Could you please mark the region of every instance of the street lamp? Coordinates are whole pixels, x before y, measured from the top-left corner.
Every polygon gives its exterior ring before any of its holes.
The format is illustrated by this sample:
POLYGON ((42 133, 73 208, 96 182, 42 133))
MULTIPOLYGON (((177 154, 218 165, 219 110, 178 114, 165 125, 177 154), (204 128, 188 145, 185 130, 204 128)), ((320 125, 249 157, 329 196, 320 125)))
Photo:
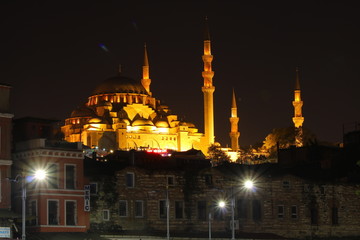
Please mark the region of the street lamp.
MULTIPOLYGON (((234 204, 234 199, 233 190, 232 188, 231 199, 231 214, 232 214, 231 216, 232 220, 231 224, 232 234, 232 238, 230 239, 234 240, 235 238, 234 220, 234 209, 235 205, 234 204)), ((218 204, 218 205, 220 208, 224 208, 226 207, 226 203, 224 201, 220 201, 218 204)))
MULTIPOLYGON (((235 240, 235 221, 234 217, 235 213, 234 214, 235 208, 235 196, 233 190, 233 185, 231 188, 231 205, 230 203, 231 211, 231 224, 232 236, 231 240, 235 240)), ((246 180, 245 182, 244 180, 243 186, 246 190, 250 190, 254 188, 254 182, 251 180, 246 180)), ((218 204, 220 208, 224 208, 226 205, 224 201, 220 201, 218 204)))
POLYGON ((26 238, 26 181, 30 182, 35 179, 36 180, 43 180, 45 179, 47 174, 46 173, 44 170, 38 169, 40 170, 36 170, 33 175, 27 176, 26 176, 22 173, 23 174, 19 174, 13 179, 9 179, 10 181, 15 182, 19 182, 19 179, 21 179, 22 200, 22 240, 25 240, 26 238), (27 177, 31 177, 27 180, 26 179, 27 177))

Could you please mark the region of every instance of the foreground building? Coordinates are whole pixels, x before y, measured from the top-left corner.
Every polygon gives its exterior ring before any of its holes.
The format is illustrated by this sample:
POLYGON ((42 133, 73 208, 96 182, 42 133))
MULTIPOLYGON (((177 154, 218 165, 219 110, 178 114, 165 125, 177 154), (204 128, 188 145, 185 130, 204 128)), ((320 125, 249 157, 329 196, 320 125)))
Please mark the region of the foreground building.
MULTIPOLYGON (((284 165, 278 164, 244 165, 227 163, 216 167, 210 167, 208 160, 152 157, 135 155, 126 159, 120 157, 104 162, 89 159, 85 161, 96 161, 96 170, 100 165, 111 167, 112 172, 107 175, 105 179, 92 178, 92 184, 97 187, 91 196, 93 208, 91 214, 92 228, 97 231, 127 234, 148 235, 159 234, 165 237, 168 230, 172 236, 208 237, 209 217, 211 222, 213 237, 231 237, 232 201, 234 202, 235 238, 294 238, 299 239, 319 237, 327 238, 331 237, 360 236, 360 219, 358 215, 360 208, 359 196, 357 195, 359 179, 345 171, 337 172, 329 164, 321 165, 320 159, 309 162, 296 163, 291 166, 285 160, 284 165), (251 188, 244 188, 245 180, 252 180, 255 185, 251 188), (224 208, 219 207, 220 200, 226 203, 224 208)), ((294 148, 297 154, 305 156, 300 148, 294 148)), ((326 153, 323 158, 329 158, 326 153)))
MULTIPOLYGON (((82 143, 72 143, 58 140, 60 130, 59 121, 49 119, 33 118, 26 117, 14 120, 14 133, 13 166, 12 177, 19 176, 25 179, 26 195, 26 229, 29 234, 36 232, 86 232, 89 228, 89 209, 87 209, 85 198, 86 192, 84 189, 87 184, 84 178, 83 165, 84 156, 82 143), (44 170, 47 177, 43 180, 34 179, 34 174, 38 170, 44 170)), ((21 203, 21 184, 14 184, 13 198, 14 208, 17 212, 21 213, 22 208, 21 203)))
POLYGON ((13 115, 10 110, 10 94, 11 86, 0 83, 0 223, 1 237, 6 237, 10 238, 11 232, 11 228, 13 224, 14 215, 11 211, 11 190, 10 181, 7 179, 11 177, 11 167, 13 162, 11 155, 11 142, 12 138, 11 134, 12 128, 12 121, 13 115))

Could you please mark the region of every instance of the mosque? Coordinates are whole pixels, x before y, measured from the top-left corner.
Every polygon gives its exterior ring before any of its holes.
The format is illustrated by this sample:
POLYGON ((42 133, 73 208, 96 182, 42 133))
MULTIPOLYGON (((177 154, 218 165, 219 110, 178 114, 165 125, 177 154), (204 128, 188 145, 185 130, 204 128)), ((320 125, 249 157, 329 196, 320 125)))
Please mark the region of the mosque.
MULTIPOLYGON (((185 151, 191 149, 199 149, 206 155, 209 146, 215 142, 214 131, 214 112, 213 95, 215 88, 212 81, 214 74, 212 67, 211 42, 207 25, 205 29, 203 61, 204 67, 202 74, 204 82, 202 89, 204 97, 204 133, 199 132, 198 128, 193 123, 183 121, 176 115, 171 112, 170 108, 154 97, 150 89, 151 83, 147 50, 145 44, 144 51, 144 61, 142 69, 142 81, 136 81, 125 76, 119 71, 118 75, 107 79, 97 86, 85 104, 72 112, 70 117, 65 120, 65 125, 61 128, 67 142, 81 142, 85 145, 102 149, 113 150, 119 149, 123 150, 151 148, 160 149, 170 149, 178 151, 185 151)), ((238 139, 240 135, 237 129, 238 120, 236 107, 233 102, 231 113, 231 140, 234 150, 238 150, 238 139)))
MULTIPOLYGON (((203 82, 202 90, 204 98, 204 133, 199 132, 198 128, 193 123, 183 121, 176 115, 171 112, 170 108, 154 97, 150 89, 151 83, 147 50, 145 44, 144 51, 144 62, 142 68, 142 78, 140 82, 122 75, 121 71, 115 76, 107 79, 97 86, 85 104, 73 111, 70 117, 65 120, 65 125, 61 128, 67 142, 81 142, 88 147, 109 150, 152 149, 169 149, 177 151, 186 151, 190 149, 199 149, 207 156, 209 146, 215 143, 214 130, 214 105, 213 94, 215 90, 213 83, 214 72, 212 70, 213 55, 211 53, 211 44, 209 31, 206 23, 204 38, 203 53, 202 58, 204 67, 202 72, 203 82)), ((303 104, 301 98, 298 69, 297 70, 296 84, 294 92, 294 115, 293 120, 296 132, 295 142, 297 147, 302 147, 302 125, 304 120, 301 109, 303 104)), ((239 153, 239 142, 240 133, 238 129, 238 121, 235 93, 233 90, 230 114, 230 130, 229 134, 231 145, 226 152, 239 153)))

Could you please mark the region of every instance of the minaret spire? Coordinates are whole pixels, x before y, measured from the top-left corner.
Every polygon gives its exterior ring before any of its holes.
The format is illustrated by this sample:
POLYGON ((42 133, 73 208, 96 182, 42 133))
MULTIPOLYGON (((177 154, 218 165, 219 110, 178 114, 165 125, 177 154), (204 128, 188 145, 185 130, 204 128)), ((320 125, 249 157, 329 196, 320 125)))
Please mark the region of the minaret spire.
POLYGON ((292 118, 295 128, 295 146, 298 147, 302 147, 303 145, 303 131, 302 126, 304 121, 304 117, 302 115, 302 110, 303 102, 301 99, 300 78, 299 67, 296 67, 296 79, 294 93, 294 100, 292 103, 294 107, 294 117, 292 118))
POLYGON ((202 57, 204 64, 204 71, 202 72, 202 76, 204 80, 204 84, 202 88, 202 91, 204 95, 204 123, 205 143, 206 147, 208 147, 215 142, 214 129, 214 113, 213 94, 215 90, 212 81, 214 74, 212 70, 212 65, 213 55, 211 55, 211 44, 207 16, 205 20, 204 53, 202 57))
POLYGON ((144 60, 142 70, 143 76, 141 82, 143 86, 149 94, 151 97, 152 93, 150 91, 151 78, 150 80, 149 75, 149 64, 147 51, 146 42, 144 45, 144 60))
POLYGON ((234 151, 238 151, 239 149, 239 141, 240 133, 238 130, 238 125, 239 119, 237 115, 237 107, 235 93, 233 88, 232 97, 231 116, 229 119, 230 120, 231 130, 229 136, 230 134, 231 145, 231 149, 234 151))

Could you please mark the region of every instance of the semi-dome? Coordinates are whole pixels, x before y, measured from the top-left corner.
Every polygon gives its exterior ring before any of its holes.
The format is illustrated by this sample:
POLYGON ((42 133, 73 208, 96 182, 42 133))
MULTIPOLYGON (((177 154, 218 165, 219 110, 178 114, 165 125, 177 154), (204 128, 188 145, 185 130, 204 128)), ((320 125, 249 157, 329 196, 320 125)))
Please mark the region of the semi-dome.
POLYGON ((92 109, 89 108, 85 106, 80 106, 82 107, 79 107, 73 111, 72 110, 71 117, 71 118, 80 117, 91 117, 95 116, 95 114, 92 109))
POLYGON ((147 119, 138 119, 134 121, 132 125, 133 126, 154 126, 153 122, 151 120, 147 119))
POLYGON ((155 124, 156 127, 161 128, 168 128, 169 126, 168 122, 166 121, 159 120, 159 122, 158 120, 155 124))
POLYGON ((140 82, 138 82, 130 78, 119 75, 119 76, 109 78, 104 81, 97 86, 93 92, 94 95, 100 94, 113 93, 131 93, 144 94, 148 94, 147 92, 140 82))

